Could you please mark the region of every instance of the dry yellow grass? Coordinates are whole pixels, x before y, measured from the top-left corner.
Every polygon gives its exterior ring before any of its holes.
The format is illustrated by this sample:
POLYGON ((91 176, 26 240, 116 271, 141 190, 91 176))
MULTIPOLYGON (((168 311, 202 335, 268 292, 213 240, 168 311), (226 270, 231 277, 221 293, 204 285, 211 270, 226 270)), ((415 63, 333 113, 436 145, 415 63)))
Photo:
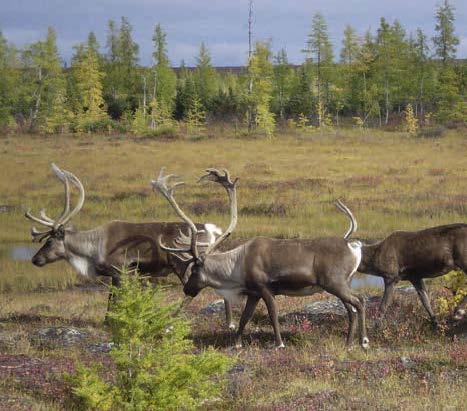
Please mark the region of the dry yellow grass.
POLYGON ((1 234, 0 242, 27 241, 30 222, 22 217, 23 209, 29 207, 37 211, 45 206, 51 214, 59 212, 62 204, 62 186, 51 174, 49 165, 52 161, 76 174, 85 185, 87 200, 82 210, 73 223, 81 230, 112 219, 139 221, 177 219, 164 200, 150 191, 149 182, 164 164, 172 172, 178 173, 188 185, 176 194, 187 210, 199 213, 194 218, 199 221, 213 220, 223 226, 228 219, 227 210, 222 208, 226 195, 217 187, 195 184, 196 179, 206 167, 226 168, 241 179, 238 191, 239 222, 235 237, 242 238, 258 235, 309 236, 338 234, 345 231, 346 220, 332 205, 333 200, 340 197, 351 207, 359 223, 359 236, 380 237, 395 229, 413 229, 439 224, 466 220, 467 166, 467 139, 460 133, 453 132, 440 139, 409 138, 393 133, 373 133, 302 137, 280 136, 273 141, 218 138, 194 142, 141 140, 100 136, 72 137, 6 137, 2 139, 0 188, 1 202, 15 207, 12 211, 0 213, 1 234))

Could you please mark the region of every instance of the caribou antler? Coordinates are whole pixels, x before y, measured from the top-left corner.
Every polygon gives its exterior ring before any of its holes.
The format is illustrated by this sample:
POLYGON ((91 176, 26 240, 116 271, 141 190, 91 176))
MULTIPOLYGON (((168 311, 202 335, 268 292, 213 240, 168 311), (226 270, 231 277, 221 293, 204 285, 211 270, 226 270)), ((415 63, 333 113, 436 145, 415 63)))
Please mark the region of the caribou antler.
POLYGON ((84 188, 80 180, 72 173, 68 171, 59 169, 65 181, 69 181, 78 188, 79 196, 78 201, 74 209, 69 213, 69 192, 67 195, 67 202, 63 212, 58 221, 60 225, 64 225, 68 223, 81 209, 84 203, 85 197, 85 193, 84 188))
POLYGON ((174 253, 183 253, 190 252, 194 259, 199 259, 199 253, 197 247, 197 239, 198 231, 195 225, 190 218, 188 218, 178 205, 173 196, 174 189, 179 186, 184 184, 184 182, 177 182, 169 186, 168 183, 170 179, 177 176, 174 174, 165 175, 165 167, 162 167, 158 177, 156 180, 151 180, 151 185, 153 189, 159 191, 168 201, 179 217, 188 224, 191 232, 190 243, 190 248, 170 248, 162 244, 160 237, 159 240, 159 246, 166 251, 174 253))
POLYGON ((205 253, 207 255, 211 253, 228 237, 229 237, 235 228, 237 223, 237 210, 236 191, 237 177, 232 183, 228 170, 224 169, 224 176, 217 169, 211 168, 206 170, 208 173, 200 177, 199 181, 209 180, 221 184, 226 190, 229 196, 230 208, 230 222, 229 226, 215 241, 215 242, 209 245, 205 253))
POLYGON ((32 227, 31 231, 31 235, 33 238, 32 242, 40 242, 45 238, 49 236, 53 231, 53 229, 47 230, 42 232, 38 231, 35 227, 32 227))
POLYGON ((339 199, 335 201, 335 203, 336 207, 343 212, 349 217, 350 221, 350 226, 347 232, 345 233, 344 238, 345 239, 349 238, 357 229, 357 224, 356 220, 348 207, 339 199))
POLYGON ((64 225, 75 215, 79 212, 84 202, 84 189, 81 183, 77 177, 68 171, 62 170, 53 163, 52 162, 51 168, 55 175, 64 185, 64 206, 60 215, 55 220, 47 216, 43 208, 39 213, 39 217, 32 215, 28 209, 25 213, 25 217, 33 221, 50 228, 50 229, 42 232, 33 227, 31 230, 31 234, 34 242, 39 242, 41 241, 59 227, 64 225), (71 213, 69 212, 70 208, 70 189, 69 185, 70 181, 78 188, 80 197, 77 205, 71 213))

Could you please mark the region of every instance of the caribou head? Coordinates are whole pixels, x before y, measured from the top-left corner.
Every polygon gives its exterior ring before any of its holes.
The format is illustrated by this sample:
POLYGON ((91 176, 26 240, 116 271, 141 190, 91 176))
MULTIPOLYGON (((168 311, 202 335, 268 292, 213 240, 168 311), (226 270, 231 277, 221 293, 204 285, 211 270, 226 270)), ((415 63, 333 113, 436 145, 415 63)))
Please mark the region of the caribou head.
POLYGON ((150 181, 153 189, 159 191, 168 201, 180 218, 187 223, 190 229, 190 236, 184 236, 181 232, 179 237, 175 242, 178 247, 174 248, 168 247, 162 243, 161 238, 159 238, 159 246, 163 249, 184 262, 186 265, 186 271, 184 277, 189 279, 184 286, 184 293, 190 297, 195 297, 201 289, 211 285, 209 282, 209 277, 205 275, 204 271, 207 257, 213 254, 220 244, 231 235, 237 224, 237 214, 236 185, 238 178, 232 181, 229 173, 226 169, 222 173, 215 169, 207 169, 207 174, 203 175, 198 181, 212 181, 221 184, 226 190, 229 198, 230 206, 230 223, 228 228, 213 242, 209 244, 202 243, 197 240, 199 231, 191 220, 181 209, 175 200, 173 196, 174 189, 185 183, 179 182, 169 185, 169 180, 177 176, 173 174, 165 175, 165 169, 163 166, 157 179, 150 181))
POLYGON ((41 242, 46 239, 45 243, 32 258, 32 263, 37 266, 41 267, 47 264, 61 259, 66 258, 67 249, 65 245, 65 237, 70 229, 66 227, 69 221, 79 212, 83 205, 85 196, 83 186, 77 177, 71 173, 61 169, 52 162, 51 168, 55 175, 64 184, 64 206, 60 215, 55 219, 50 218, 46 213, 44 209, 39 212, 39 217, 32 215, 29 210, 25 212, 25 217, 48 228, 43 231, 39 231, 34 226, 31 230, 33 242, 41 242), (74 209, 70 212, 70 183, 77 187, 79 192, 79 196, 78 201, 74 209))

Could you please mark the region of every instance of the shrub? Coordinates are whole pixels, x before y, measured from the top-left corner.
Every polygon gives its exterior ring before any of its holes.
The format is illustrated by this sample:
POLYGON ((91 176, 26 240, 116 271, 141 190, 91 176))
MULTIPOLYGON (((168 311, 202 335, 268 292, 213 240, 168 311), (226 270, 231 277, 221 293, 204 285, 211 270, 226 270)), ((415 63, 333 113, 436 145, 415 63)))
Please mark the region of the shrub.
POLYGON ((116 368, 113 378, 109 381, 101 377, 96 366, 89 367, 79 366, 75 375, 71 377, 73 391, 79 406, 84 409, 108 410, 113 409, 150 410, 164 410, 177 408, 192 409, 205 400, 213 397, 218 394, 222 386, 222 379, 216 378, 226 371, 232 360, 210 348, 195 354, 193 344, 187 337, 190 330, 188 321, 174 313, 179 302, 165 304, 164 292, 159 288, 154 289, 146 282, 142 287, 137 275, 132 275, 123 269, 121 276, 121 287, 113 289, 114 301, 109 312, 110 326, 115 345, 110 353, 116 368))
POLYGON ((118 122, 110 118, 106 117, 101 119, 90 121, 84 121, 74 125, 74 131, 88 133, 108 133, 111 131, 115 130, 122 133, 126 132, 126 128, 118 122))
POLYGON ((175 124, 171 125, 161 125, 155 128, 148 128, 144 133, 144 137, 155 138, 175 140, 180 138, 179 130, 178 125, 175 124))
POLYGON ((453 310, 456 305, 460 302, 464 295, 467 295, 467 280, 465 274, 460 270, 454 270, 437 280, 439 283, 452 292, 452 296, 442 296, 438 298, 438 302, 440 306, 440 313, 445 314, 448 312, 453 310))
POLYGON ((417 136, 421 137, 430 138, 441 138, 445 132, 447 127, 443 126, 438 126, 436 127, 432 127, 420 129, 417 134, 417 136))

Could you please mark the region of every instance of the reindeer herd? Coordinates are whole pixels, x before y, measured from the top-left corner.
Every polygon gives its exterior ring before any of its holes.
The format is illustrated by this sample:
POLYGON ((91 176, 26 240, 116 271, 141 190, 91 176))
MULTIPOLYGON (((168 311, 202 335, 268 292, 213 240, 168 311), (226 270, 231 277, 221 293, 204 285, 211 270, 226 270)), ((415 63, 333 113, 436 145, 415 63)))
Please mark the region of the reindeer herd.
MULTIPOLYGON (((355 293, 350 286, 352 276, 356 271, 382 277, 386 286, 380 308, 380 321, 382 321, 393 296, 395 286, 399 280, 411 281, 434 326, 438 324, 427 294, 424 279, 443 275, 456 268, 467 274, 467 224, 462 223, 439 226, 413 232, 397 231, 380 241, 370 244, 363 240, 349 239, 358 226, 350 210, 339 199, 335 205, 350 219, 350 227, 343 237, 277 239, 257 236, 230 251, 218 252, 219 245, 233 233, 237 223, 236 178, 232 181, 227 169, 222 173, 215 169, 208 169, 199 181, 212 181, 224 187, 228 195, 230 208, 230 224, 224 232, 213 224, 195 224, 181 209, 174 197, 174 190, 184 182, 169 183, 176 175, 166 175, 163 167, 156 180, 151 181, 152 188, 163 195, 183 222, 160 222, 136 223, 113 221, 88 231, 77 231, 67 224, 83 207, 85 195, 83 185, 75 175, 52 164, 52 171, 64 187, 64 207, 59 217, 53 220, 42 209, 36 217, 27 210, 25 217, 46 227, 45 231, 30 230, 34 242, 46 242, 32 258, 32 263, 40 267, 58 260, 66 260, 79 274, 93 278, 98 275, 111 276, 113 286, 118 286, 121 267, 137 268, 140 273, 156 277, 175 273, 181 281, 186 296, 184 304, 206 287, 211 287, 224 298, 227 326, 234 331, 231 304, 247 297, 236 334, 235 345, 240 348, 244 329, 261 299, 265 302, 274 333, 276 347, 284 347, 280 332, 275 295, 308 296, 318 292, 327 291, 340 299, 348 312, 349 324, 346 340, 347 346, 351 345, 357 326, 360 346, 368 349, 369 343, 366 330, 365 303, 363 297, 355 293), (70 211, 70 191, 72 185, 78 190, 77 205, 70 211)), ((465 296, 454 313, 454 319, 459 320, 465 316, 467 301, 465 296)))

